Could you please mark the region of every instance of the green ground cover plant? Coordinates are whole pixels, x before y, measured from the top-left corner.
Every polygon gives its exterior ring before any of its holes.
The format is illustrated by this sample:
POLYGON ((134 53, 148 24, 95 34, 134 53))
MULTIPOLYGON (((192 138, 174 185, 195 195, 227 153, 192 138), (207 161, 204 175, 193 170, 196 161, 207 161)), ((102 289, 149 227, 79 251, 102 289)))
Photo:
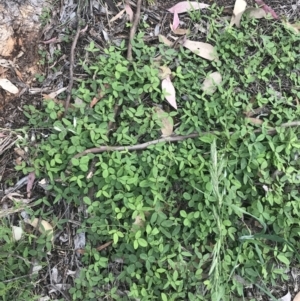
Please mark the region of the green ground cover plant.
MULTIPOLYGON (((44 112, 28 105, 25 113, 39 143, 30 146, 30 160, 17 168, 26 174, 34 170, 37 177, 49 179, 48 191, 55 196, 38 200, 46 206, 58 204, 62 199, 76 207, 85 206, 88 218, 83 218, 78 232, 86 232, 87 244, 82 259, 83 267, 69 292, 74 300, 164 300, 236 300, 243 296, 246 283, 256 285, 265 291, 267 285, 286 278, 285 269, 293 262, 299 264, 297 253, 299 246, 299 136, 299 115, 300 82, 299 69, 300 37, 280 23, 243 18, 240 28, 229 27, 217 21, 220 12, 213 6, 209 15, 192 15, 210 21, 210 29, 207 41, 215 46, 219 60, 210 62, 183 48, 173 49, 164 45, 150 46, 144 42, 142 31, 137 35, 133 43, 133 62, 124 59, 126 49, 124 41, 120 46, 109 46, 103 53, 92 43, 88 48, 90 58, 80 63, 88 76, 72 91, 73 97, 82 100, 64 113, 64 106, 52 100, 45 102, 44 112), (161 138, 162 121, 155 114, 155 106, 162 106, 175 127, 174 134, 183 136, 195 133, 199 136, 172 143, 167 141, 154 144, 147 148, 131 151, 129 147, 161 138), (172 81, 176 90, 178 110, 173 110, 164 99, 166 92, 161 90, 159 72, 155 59, 160 55, 161 63, 172 70, 172 81), (200 89, 201 84, 208 74, 216 71, 222 74, 223 79, 216 92, 210 95, 200 89), (106 151, 99 153, 81 153, 93 147, 107 147, 106 151), (113 245, 99 252, 96 247, 110 241, 113 245), (100 91, 103 97, 91 108, 90 104, 100 91), (115 104, 121 107, 118 116, 114 115, 115 104), (124 146, 123 150, 110 150, 114 146, 124 146), (111 121, 116 125, 109 131, 111 121)), ((23 258, 16 257, 14 263, 6 263, 6 267, 19 266, 26 267, 26 260, 31 257, 30 242, 26 238, 14 252, 23 258)), ((3 297, 11 288, 5 282, 0 290, 3 297)), ((47 248, 41 247, 38 253, 41 259, 46 256, 47 248)), ((37 216, 43 213, 41 209, 31 213, 37 216)), ((55 227, 63 227, 63 222, 56 221, 55 227)), ((6 239, 3 246, 13 243, 6 239)), ((40 238, 46 245, 47 237, 40 238)))

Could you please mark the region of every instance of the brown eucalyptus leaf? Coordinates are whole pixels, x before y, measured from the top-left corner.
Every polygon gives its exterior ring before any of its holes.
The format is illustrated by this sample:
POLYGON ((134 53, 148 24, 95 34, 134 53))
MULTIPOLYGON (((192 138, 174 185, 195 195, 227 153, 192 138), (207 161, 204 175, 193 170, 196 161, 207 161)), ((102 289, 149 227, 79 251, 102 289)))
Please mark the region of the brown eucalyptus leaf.
POLYGON ((173 134, 173 121, 171 117, 164 111, 160 108, 159 107, 155 107, 155 111, 157 116, 157 119, 161 122, 162 126, 161 128, 162 136, 163 137, 167 137, 173 134))
POLYGON ((172 41, 168 40, 165 36, 161 35, 157 36, 159 37, 159 41, 164 44, 168 46, 172 47, 173 43, 172 41))
POLYGON ((178 12, 176 13, 179 13, 177 14, 186 12, 190 10, 195 10, 207 8, 211 5, 200 3, 196 1, 183 1, 178 3, 169 9, 167 10, 172 13, 178 12))
POLYGON ((240 25, 241 18, 246 8, 247 4, 245 0, 236 0, 233 13, 232 20, 231 18, 230 26, 233 26, 235 24, 239 29, 240 25))
POLYGON ((182 35, 189 34, 190 30, 189 29, 185 29, 179 28, 174 29, 172 24, 170 24, 170 27, 173 32, 174 33, 178 35, 182 35))
POLYGON ((172 82, 171 81, 170 77, 169 76, 162 80, 162 90, 164 90, 168 93, 165 96, 166 99, 172 107, 173 107, 177 110, 176 96, 176 92, 172 82))
POLYGON ((199 42, 188 40, 186 40, 183 44, 183 46, 187 48, 197 55, 208 60, 215 60, 217 59, 217 55, 215 53, 215 49, 212 45, 207 43, 199 42))
MULTIPOLYGON (((53 228, 50 223, 44 220, 41 220, 40 223, 39 228, 38 230, 42 233, 43 233, 47 232, 50 237, 51 237, 51 239, 52 243, 54 238, 53 235, 53 228)), ((34 218, 33 220, 28 219, 24 221, 26 222, 35 228, 38 226, 39 220, 38 218, 34 218)))
POLYGON ((0 80, 0 87, 1 87, 8 92, 13 94, 17 94, 19 92, 18 88, 7 79, 3 78, 1 79, 0 80))

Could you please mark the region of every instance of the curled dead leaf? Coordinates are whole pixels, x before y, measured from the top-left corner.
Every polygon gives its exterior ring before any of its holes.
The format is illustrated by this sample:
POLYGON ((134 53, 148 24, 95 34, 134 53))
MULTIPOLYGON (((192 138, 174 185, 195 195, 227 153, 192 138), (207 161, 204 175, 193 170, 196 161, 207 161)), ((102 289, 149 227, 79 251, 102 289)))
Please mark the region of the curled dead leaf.
POLYGON ((222 80, 222 77, 220 73, 218 72, 214 72, 210 74, 209 74, 204 81, 201 88, 205 93, 210 95, 214 93, 217 89, 217 86, 221 84, 222 80))
POLYGON ((239 29, 240 25, 241 18, 246 8, 247 4, 245 0, 236 0, 233 13, 232 20, 231 18, 230 26, 233 26, 235 24, 239 29))
POLYGON ((126 13, 129 17, 129 21, 132 22, 133 22, 133 12, 129 4, 125 4, 124 8, 125 8, 126 13))
POLYGON ((174 30, 177 29, 180 23, 179 17, 177 12, 174 12, 173 21, 173 22, 172 26, 174 30))

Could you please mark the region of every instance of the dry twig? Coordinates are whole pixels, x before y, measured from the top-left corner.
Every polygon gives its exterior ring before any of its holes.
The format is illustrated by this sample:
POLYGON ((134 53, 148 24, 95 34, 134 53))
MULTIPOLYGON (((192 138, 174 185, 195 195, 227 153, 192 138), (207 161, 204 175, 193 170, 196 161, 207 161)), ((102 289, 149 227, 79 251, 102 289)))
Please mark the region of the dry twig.
MULTIPOLYGON (((194 133, 187 135, 180 136, 180 135, 166 137, 139 144, 128 146, 105 146, 87 149, 86 150, 75 155, 73 158, 78 158, 87 154, 91 153, 95 154, 104 152, 109 151, 130 151, 147 149, 149 146, 157 144, 163 142, 172 142, 181 141, 185 140, 189 138, 195 138, 207 134, 219 134, 219 132, 210 131, 212 132, 194 133)), ((280 125, 281 128, 294 127, 300 126, 300 121, 294 121, 292 122, 284 123, 280 125)), ((267 134, 274 134, 278 131, 275 127, 267 129, 267 134)), ((254 130, 254 133, 258 133, 262 132, 262 129, 254 130)), ((230 132, 231 136, 235 132, 230 132)))
MULTIPOLYGON (((135 16, 134 21, 129 34, 129 38, 127 52, 127 60, 131 61, 132 59, 132 41, 136 32, 140 17, 141 7, 142 0, 138 0, 137 3, 136 12, 135 16)), ((114 119, 116 119, 116 117, 120 109, 120 107, 117 103, 114 107, 114 119)), ((108 133, 113 129, 114 125, 115 122, 110 121, 108 125, 108 133)), ((128 0, 126 1, 128 5, 128 0)))
POLYGON ((138 0, 137 3, 136 13, 135 16, 133 24, 131 30, 130 29, 129 39, 127 53, 127 58, 130 62, 132 59, 132 41, 136 32, 140 17, 141 8, 141 4, 142 0, 138 0))
POLYGON ((70 60, 69 79, 69 84, 67 90, 68 93, 65 104, 65 110, 64 115, 66 115, 68 110, 71 98, 71 95, 73 86, 74 62, 75 55, 74 54, 78 39, 81 31, 80 24, 80 3, 78 3, 77 14, 77 30, 74 38, 72 44, 70 54, 70 60))
POLYGON ((34 203, 30 203, 32 204, 23 204, 19 207, 15 208, 11 208, 2 210, 0 210, 0 218, 2 218, 8 216, 8 215, 16 213, 35 206, 38 204, 34 203))

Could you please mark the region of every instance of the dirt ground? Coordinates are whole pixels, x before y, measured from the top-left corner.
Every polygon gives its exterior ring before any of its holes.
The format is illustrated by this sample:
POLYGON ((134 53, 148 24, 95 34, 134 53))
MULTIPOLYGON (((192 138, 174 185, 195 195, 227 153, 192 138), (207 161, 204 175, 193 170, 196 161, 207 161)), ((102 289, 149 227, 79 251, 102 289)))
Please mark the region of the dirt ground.
MULTIPOLYGON (((7 130, 19 129, 27 125, 27 120, 23 113, 23 105, 32 105, 41 109, 43 101, 49 94, 68 87, 70 79, 70 55, 73 38, 76 32, 77 25, 75 5, 71 5, 71 1, 52 1, 56 4, 49 12, 42 14, 40 29, 29 32, 21 26, 14 28, 14 46, 9 55, 0 56, 0 78, 6 78, 19 89, 17 94, 11 94, 0 87, 0 128, 3 133, 7 130)), ((95 1, 90 1, 90 6, 83 11, 82 16, 86 25, 82 30, 75 50, 74 69, 74 78, 81 76, 82 72, 77 64, 78 59, 85 56, 84 48, 93 40, 99 48, 104 48, 108 41, 113 42, 119 39, 128 39, 128 29, 125 25, 127 21, 124 13, 115 22, 108 22, 122 10, 121 1, 106 0, 101 2, 95 1)), ((162 34, 168 29, 173 16, 165 10, 181 1, 175 0, 158 1, 155 5, 149 6, 143 1, 142 12, 148 19, 150 26, 146 32, 145 40, 151 43, 158 43, 158 38, 153 34, 157 25, 160 25, 160 30, 162 34)), ((10 187, 15 185, 22 176, 13 169, 20 155, 13 145, 0 153, 0 194, 4 195, 4 191, 10 187)), ((265 0, 266 4, 273 8, 277 14, 293 21, 300 19, 300 0, 265 0)), ((235 0, 205 0, 200 2, 212 5, 223 6, 225 15, 232 16, 235 0)), ((283 295, 287 290, 287 286, 280 285, 277 289, 283 295)), ((248 6, 255 6, 255 1, 247 0, 248 6)), ((136 1, 131 1, 132 6, 134 10, 136 1)), ((17 4, 21 1, 11 0, 12 2, 17 4)), ((42 192, 38 189, 34 193, 39 194, 42 192)), ((56 260, 54 251, 52 261, 56 260)))

